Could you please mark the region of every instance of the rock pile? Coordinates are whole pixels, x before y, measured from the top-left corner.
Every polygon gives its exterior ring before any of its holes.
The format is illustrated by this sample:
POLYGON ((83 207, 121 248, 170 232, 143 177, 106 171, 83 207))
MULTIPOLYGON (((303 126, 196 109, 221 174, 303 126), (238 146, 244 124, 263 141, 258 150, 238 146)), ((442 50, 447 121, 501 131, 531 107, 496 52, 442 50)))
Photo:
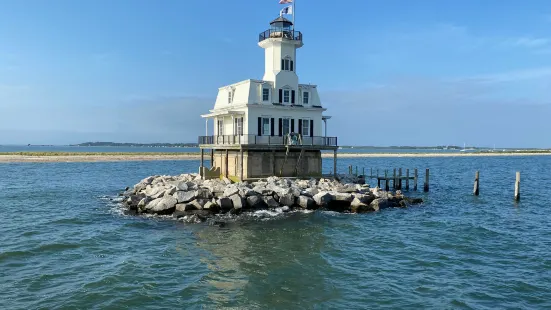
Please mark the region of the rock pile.
POLYGON ((363 179, 347 176, 340 176, 339 180, 325 179, 294 180, 276 177, 272 177, 254 182, 232 183, 229 179, 215 180, 202 180, 198 174, 184 174, 177 176, 151 176, 142 180, 132 188, 128 188, 122 195, 124 204, 128 209, 137 213, 145 213, 163 215, 172 215, 177 218, 190 222, 200 222, 216 214, 224 213, 237 214, 248 211, 279 208, 286 211, 296 208, 313 210, 321 208, 341 212, 363 213, 377 211, 384 208, 399 207, 404 208, 411 204, 421 203, 422 199, 410 199, 403 196, 400 191, 395 193, 385 192, 377 188, 371 189, 369 185, 363 184, 363 179))

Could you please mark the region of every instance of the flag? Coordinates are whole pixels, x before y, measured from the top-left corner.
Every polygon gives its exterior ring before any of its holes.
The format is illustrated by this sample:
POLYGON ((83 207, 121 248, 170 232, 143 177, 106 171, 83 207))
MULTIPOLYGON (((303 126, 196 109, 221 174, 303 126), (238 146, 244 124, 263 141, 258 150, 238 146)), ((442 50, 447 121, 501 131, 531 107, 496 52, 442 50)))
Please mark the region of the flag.
POLYGON ((284 14, 293 14, 293 6, 288 6, 284 8, 280 11, 280 16, 284 14))
POLYGON ((291 3, 294 1, 292 0, 280 0, 279 3, 280 4, 286 4, 291 3))

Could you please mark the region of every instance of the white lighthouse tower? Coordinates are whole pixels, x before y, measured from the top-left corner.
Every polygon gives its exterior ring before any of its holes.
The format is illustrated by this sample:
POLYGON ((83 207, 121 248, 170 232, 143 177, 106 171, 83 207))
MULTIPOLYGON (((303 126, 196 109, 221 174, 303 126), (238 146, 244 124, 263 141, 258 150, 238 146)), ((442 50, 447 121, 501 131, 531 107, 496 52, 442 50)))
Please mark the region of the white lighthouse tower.
POLYGON ((337 137, 327 137, 327 120, 331 117, 322 115, 326 109, 322 107, 316 85, 300 84, 297 72, 297 49, 303 46, 303 34, 294 29, 292 22, 280 16, 270 23, 270 28, 259 35, 259 46, 265 50, 265 68, 262 80, 250 79, 219 88, 219 91, 214 108, 209 113, 201 116, 206 119, 206 135, 198 138, 201 151, 201 162, 200 173, 205 179, 224 176, 234 180, 248 180, 276 175, 286 177, 319 177, 322 173, 321 150, 334 150, 336 167, 337 137), (211 168, 204 167, 204 149, 210 149, 211 168), (212 134, 209 134, 209 119, 214 120, 212 134))

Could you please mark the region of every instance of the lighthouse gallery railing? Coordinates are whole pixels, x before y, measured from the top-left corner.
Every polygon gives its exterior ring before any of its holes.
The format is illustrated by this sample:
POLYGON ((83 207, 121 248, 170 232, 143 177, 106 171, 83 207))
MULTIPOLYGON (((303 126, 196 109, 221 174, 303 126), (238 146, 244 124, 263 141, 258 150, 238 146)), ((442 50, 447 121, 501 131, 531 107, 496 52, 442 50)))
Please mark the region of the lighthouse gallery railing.
MULTIPOLYGON (((216 135, 214 136, 200 136, 197 142, 201 145, 279 145, 283 146, 289 144, 288 138, 281 136, 268 136, 246 135, 216 135)), ((334 147, 338 146, 337 137, 322 137, 316 136, 312 137, 306 136, 302 136, 302 145, 319 146, 327 146, 334 147)))

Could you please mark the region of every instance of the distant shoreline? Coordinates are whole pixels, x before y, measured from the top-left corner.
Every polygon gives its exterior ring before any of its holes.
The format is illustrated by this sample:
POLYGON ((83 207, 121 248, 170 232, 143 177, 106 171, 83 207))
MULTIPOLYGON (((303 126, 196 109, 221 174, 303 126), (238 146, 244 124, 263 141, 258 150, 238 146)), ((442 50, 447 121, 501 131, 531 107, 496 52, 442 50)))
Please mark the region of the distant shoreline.
MULTIPOLYGON (((17 153, 0 153, 0 163, 27 163, 78 162, 106 162, 129 161, 147 161, 200 160, 200 153, 80 153, 76 152, 72 153, 56 152, 19 152, 17 153)), ((551 156, 551 152, 497 152, 495 153, 338 153, 338 158, 385 158, 408 157, 494 157, 517 156, 551 156)), ((322 158, 333 158, 333 153, 322 153, 322 158)), ((205 154, 205 159, 209 160, 209 155, 205 154)))

